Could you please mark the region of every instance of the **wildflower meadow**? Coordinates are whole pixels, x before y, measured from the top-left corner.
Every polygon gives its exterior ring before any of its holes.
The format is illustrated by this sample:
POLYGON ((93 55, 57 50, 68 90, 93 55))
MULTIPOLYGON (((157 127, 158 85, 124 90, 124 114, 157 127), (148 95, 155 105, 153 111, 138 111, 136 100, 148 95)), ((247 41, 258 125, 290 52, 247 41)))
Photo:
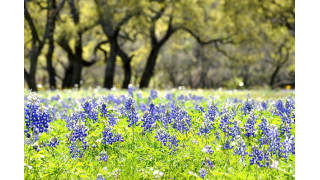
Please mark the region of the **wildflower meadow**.
POLYGON ((110 179, 295 179, 295 91, 283 91, 191 90, 180 89, 166 90, 139 90, 130 85, 128 90, 119 90, 115 91, 102 89, 50 91, 30 92, 25 90, 24 123, 24 179, 95 179, 99 180, 110 179))

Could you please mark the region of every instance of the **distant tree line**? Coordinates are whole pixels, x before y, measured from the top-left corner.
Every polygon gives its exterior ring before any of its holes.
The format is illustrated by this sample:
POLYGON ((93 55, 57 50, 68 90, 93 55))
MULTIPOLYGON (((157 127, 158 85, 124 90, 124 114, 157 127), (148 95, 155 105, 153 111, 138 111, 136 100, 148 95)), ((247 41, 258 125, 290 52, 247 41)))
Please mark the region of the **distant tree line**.
POLYGON ((39 83, 51 89, 95 86, 99 85, 109 89, 115 86, 127 89, 130 83, 141 88, 153 87, 158 88, 166 88, 182 86, 193 88, 211 88, 224 87, 231 88, 269 87, 274 88, 288 86, 294 87, 295 82, 294 49, 295 35, 295 5, 294 0, 213 0, 107 0, 24 0, 24 38, 25 60, 24 77, 29 89, 36 91, 39 83))

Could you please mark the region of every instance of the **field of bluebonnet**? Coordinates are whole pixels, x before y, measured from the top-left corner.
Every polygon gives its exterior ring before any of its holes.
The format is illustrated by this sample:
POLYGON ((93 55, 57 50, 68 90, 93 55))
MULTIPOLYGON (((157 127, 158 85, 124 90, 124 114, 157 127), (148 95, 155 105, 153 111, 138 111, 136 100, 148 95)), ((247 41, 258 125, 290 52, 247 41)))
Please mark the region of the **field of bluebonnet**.
POLYGON ((25 92, 24 127, 24 179, 178 179, 295 179, 295 108, 294 91, 266 91, 182 90, 170 90, 166 91, 146 90, 141 91, 130 87, 128 91, 123 90, 111 91, 100 89, 85 90, 41 91, 37 93, 25 92))

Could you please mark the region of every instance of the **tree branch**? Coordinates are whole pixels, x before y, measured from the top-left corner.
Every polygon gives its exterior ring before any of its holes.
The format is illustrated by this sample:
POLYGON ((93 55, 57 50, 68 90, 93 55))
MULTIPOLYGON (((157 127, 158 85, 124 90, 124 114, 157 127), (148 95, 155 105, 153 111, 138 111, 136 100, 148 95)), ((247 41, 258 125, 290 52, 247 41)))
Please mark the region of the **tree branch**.
POLYGON ((226 38, 221 38, 213 39, 206 41, 200 40, 202 39, 191 30, 185 27, 179 27, 175 29, 179 30, 180 29, 185 31, 189 33, 190 35, 194 37, 199 44, 205 45, 213 43, 230 43, 234 42, 230 39, 232 37, 230 36, 226 38))
POLYGON ((77 10, 75 5, 74 0, 68 0, 69 5, 71 10, 71 15, 72 13, 74 23, 77 24, 79 23, 79 14, 78 10, 77 10))
POLYGON ((103 53, 104 51, 104 55, 106 59, 107 53, 107 52, 101 48, 101 45, 108 43, 109 43, 109 40, 104 40, 106 41, 102 41, 96 44, 94 48, 93 53, 91 57, 91 60, 89 62, 85 60, 82 60, 82 65, 86 67, 89 67, 93 65, 97 62, 99 61, 96 56, 97 51, 98 49, 102 51, 103 53))
POLYGON ((28 11, 27 4, 26 0, 24 0, 24 14, 27 21, 30 27, 32 34, 33 38, 40 43, 40 40, 36 29, 32 19, 28 11))
POLYGON ((65 0, 61 0, 58 5, 54 14, 55 19, 57 16, 58 18, 58 15, 63 6, 65 2, 65 0))

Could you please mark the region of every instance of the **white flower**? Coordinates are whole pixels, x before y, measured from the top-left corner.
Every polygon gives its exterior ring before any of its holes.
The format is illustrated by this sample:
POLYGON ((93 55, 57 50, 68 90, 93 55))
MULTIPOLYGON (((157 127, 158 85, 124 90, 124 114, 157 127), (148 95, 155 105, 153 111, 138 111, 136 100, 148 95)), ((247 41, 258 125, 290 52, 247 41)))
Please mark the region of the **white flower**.
POLYGON ((202 152, 207 153, 208 153, 212 150, 212 146, 206 145, 202 150, 202 152))
POLYGON ((164 173, 158 170, 155 170, 153 173, 153 175, 156 177, 154 178, 158 178, 163 177, 164 173))
POLYGON ((160 170, 155 170, 153 173, 153 175, 158 175, 159 171, 160 170))
POLYGON ((278 169, 279 162, 277 161, 273 161, 271 165, 270 166, 271 168, 278 169))
POLYGON ((197 173, 195 173, 191 171, 189 171, 189 174, 197 177, 198 176, 197 173))

